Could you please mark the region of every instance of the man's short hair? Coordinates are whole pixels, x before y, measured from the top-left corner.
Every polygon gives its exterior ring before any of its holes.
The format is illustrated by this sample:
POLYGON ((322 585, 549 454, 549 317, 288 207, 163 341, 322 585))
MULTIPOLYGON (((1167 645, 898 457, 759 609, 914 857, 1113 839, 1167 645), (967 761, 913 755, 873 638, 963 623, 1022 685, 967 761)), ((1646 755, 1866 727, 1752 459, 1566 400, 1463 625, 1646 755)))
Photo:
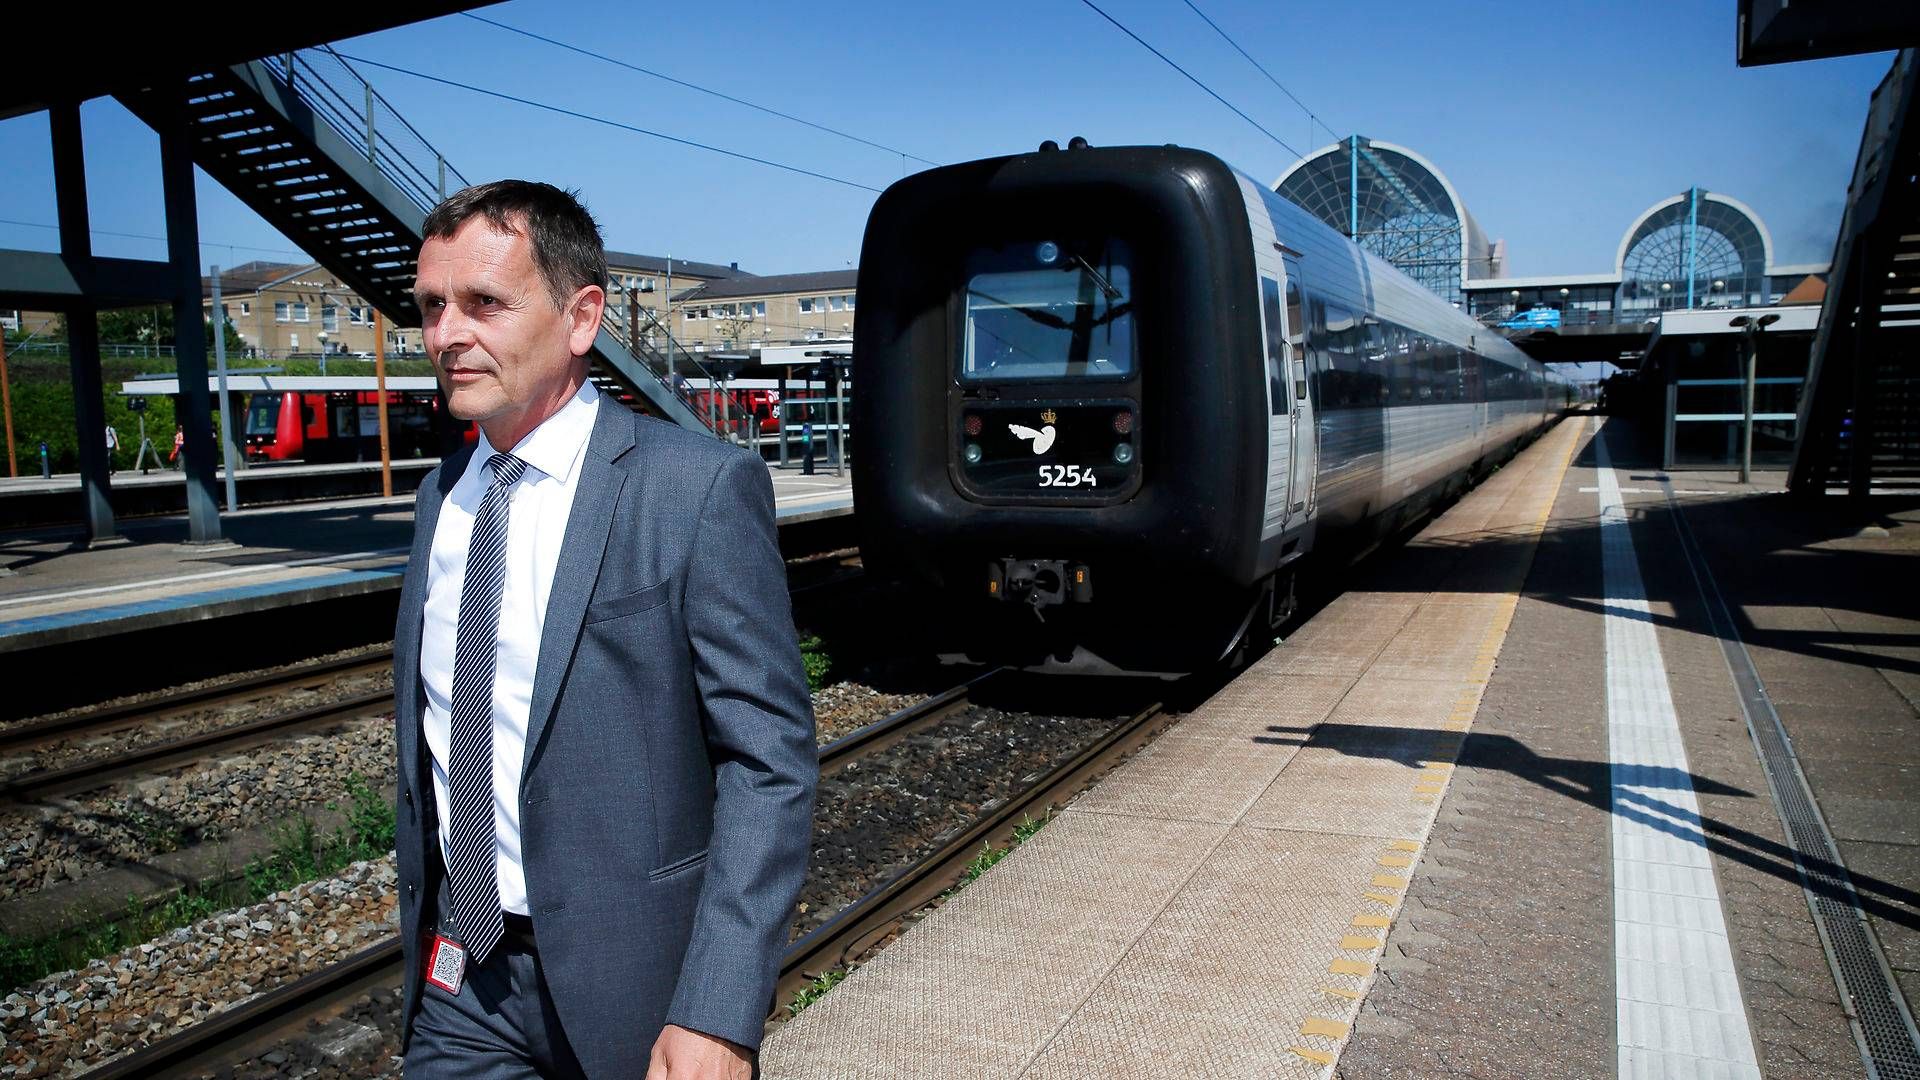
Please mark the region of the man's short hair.
POLYGON ((423 239, 451 239, 469 220, 482 215, 495 230, 512 235, 521 234, 520 221, 525 221, 534 261, 556 306, 564 310, 576 291, 590 284, 605 290, 608 274, 604 244, 595 220, 579 200, 577 191, 564 191, 546 183, 510 179, 467 187, 448 197, 429 213, 423 227, 423 239))

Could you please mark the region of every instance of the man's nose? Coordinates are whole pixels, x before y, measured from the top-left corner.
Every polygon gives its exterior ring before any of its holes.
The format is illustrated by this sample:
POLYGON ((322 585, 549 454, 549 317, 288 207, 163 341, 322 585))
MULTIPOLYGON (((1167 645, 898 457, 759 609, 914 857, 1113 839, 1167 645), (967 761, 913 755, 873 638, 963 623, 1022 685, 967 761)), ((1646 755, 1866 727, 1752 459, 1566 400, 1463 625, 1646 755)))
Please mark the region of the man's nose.
POLYGON ((434 353, 465 350, 474 344, 474 322, 464 314, 457 305, 447 304, 442 307, 429 324, 430 351, 434 353))

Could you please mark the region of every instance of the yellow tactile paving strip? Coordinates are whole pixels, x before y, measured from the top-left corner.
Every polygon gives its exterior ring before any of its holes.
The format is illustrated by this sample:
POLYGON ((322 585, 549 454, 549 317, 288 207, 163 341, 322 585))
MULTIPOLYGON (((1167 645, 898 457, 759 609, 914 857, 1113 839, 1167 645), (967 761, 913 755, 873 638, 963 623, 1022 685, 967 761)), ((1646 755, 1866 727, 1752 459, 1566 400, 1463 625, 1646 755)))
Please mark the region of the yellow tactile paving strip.
POLYGON ((1055 822, 767 1041, 761 1064, 769 1078, 1328 1076, 1347 1038, 1500 650, 1533 550, 1584 425, 1563 424, 1432 523, 1410 547, 1432 575, 1422 591, 1388 588, 1348 593, 1169 733, 1059 815, 1055 822))

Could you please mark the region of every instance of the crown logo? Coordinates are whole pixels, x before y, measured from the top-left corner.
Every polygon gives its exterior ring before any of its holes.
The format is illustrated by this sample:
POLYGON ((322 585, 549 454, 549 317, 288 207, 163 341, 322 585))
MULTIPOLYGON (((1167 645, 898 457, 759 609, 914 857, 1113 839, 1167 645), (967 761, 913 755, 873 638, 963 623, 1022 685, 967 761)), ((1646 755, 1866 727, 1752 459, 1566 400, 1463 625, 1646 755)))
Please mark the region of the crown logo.
POLYGON ((1043 424, 1054 424, 1057 418, 1053 410, 1049 409, 1044 411, 1041 417, 1043 424))

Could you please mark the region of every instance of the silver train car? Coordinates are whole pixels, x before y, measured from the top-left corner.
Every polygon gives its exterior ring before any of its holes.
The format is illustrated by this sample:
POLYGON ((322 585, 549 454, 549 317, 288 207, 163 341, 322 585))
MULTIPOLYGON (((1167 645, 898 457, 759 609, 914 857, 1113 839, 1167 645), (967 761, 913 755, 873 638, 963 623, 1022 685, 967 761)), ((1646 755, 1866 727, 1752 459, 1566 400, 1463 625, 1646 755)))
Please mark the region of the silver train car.
POLYGON ((930 651, 1034 668, 1179 674, 1216 663, 1287 617, 1299 575, 1336 570, 1506 457, 1549 425, 1567 400, 1565 385, 1500 337, 1297 207, 1207 153, 1175 147, 1074 148, 941 167, 895 182, 876 203, 864 237, 855 338, 853 426, 861 446, 853 485, 866 572, 896 589, 889 608, 900 633, 930 651))

